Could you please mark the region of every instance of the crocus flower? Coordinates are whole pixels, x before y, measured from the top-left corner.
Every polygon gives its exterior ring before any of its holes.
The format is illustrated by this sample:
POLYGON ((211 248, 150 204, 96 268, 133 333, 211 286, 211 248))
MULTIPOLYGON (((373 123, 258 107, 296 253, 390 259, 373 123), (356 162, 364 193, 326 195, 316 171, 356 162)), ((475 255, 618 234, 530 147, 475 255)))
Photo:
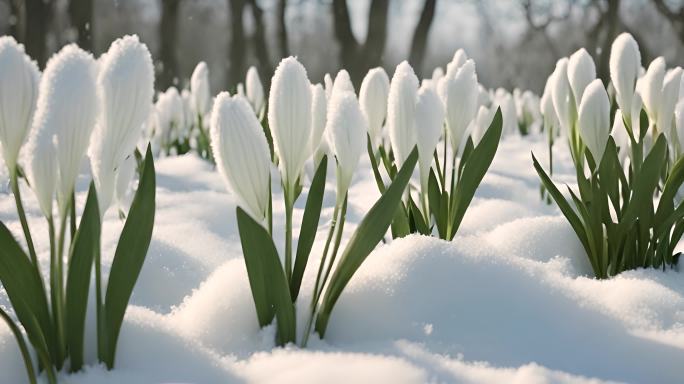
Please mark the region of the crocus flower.
POLYGON ((477 113, 476 117, 473 122, 472 133, 473 142, 476 146, 487 131, 492 122, 494 115, 495 110, 491 110, 484 106, 480 106, 477 113))
POLYGON ((256 114, 260 114, 264 105, 264 93, 263 86, 260 79, 257 69, 252 65, 248 70, 246 76, 246 95, 256 114))
POLYGON ((442 132, 444 121, 444 110, 442 102, 434 89, 430 87, 421 87, 418 92, 415 110, 415 120, 417 144, 419 157, 419 166, 421 186, 421 193, 426 197, 428 185, 429 172, 432 162, 433 154, 438 143, 442 132))
POLYGON ((600 79, 596 79, 587 86, 584 92, 580 105, 578 117, 578 124, 580 135, 593 157, 597 166, 600 164, 610 132, 610 105, 607 93, 600 79))
POLYGON ((14 174, 20 149, 27 137, 32 121, 38 95, 38 87, 40 76, 37 66, 24 52, 24 47, 16 42, 13 37, 3 36, 0 40, 0 82, 0 117, 0 144, 4 161, 9 170, 10 174, 14 174))
POLYGON ((263 223, 267 216, 270 196, 269 186, 270 178, 270 155, 267 141, 263 131, 250 105, 246 99, 238 95, 232 97, 226 92, 222 92, 217 96, 211 113, 210 130, 212 151, 219 171, 237 197, 241 206, 259 222, 263 223))
POLYGON ((319 148, 326 127, 327 101, 324 89, 321 84, 312 85, 312 112, 311 123, 312 125, 309 145, 311 154, 315 154, 319 148))
POLYGON ((268 119, 275 146, 280 159, 280 165, 283 184, 286 190, 293 191, 298 178, 301 173, 305 161, 309 155, 309 150, 302 150, 302 146, 309 142, 311 133, 311 91, 305 68, 292 56, 281 61, 274 73, 269 98, 268 119))
POLYGON ((382 126, 387 114, 387 103, 390 85, 388 77, 384 69, 378 67, 370 70, 364 78, 361 85, 359 100, 362 111, 368 122, 368 133, 371 138, 371 144, 376 146, 381 137, 382 126))
POLYGON ((680 157, 684 149, 684 98, 677 103, 675 110, 675 125, 678 139, 679 151, 680 157))
POLYGON ((326 95, 327 100, 329 101, 331 100, 333 85, 334 87, 334 82, 330 74, 326 73, 324 76, 324 87, 326 95))
POLYGON ((551 88, 554 80, 550 76, 545 86, 544 91, 540 100, 540 107, 541 113, 544 119, 544 123, 545 127, 550 127, 553 131, 558 127, 560 123, 556 114, 551 94, 551 88))
POLYGON ((431 78, 433 84, 438 84, 439 80, 443 77, 446 76, 442 67, 437 67, 433 70, 431 78))
POLYGON ((345 196, 351 182, 353 174, 358 164, 360 157, 366 146, 367 121, 361 111, 358 100, 352 92, 344 91, 333 94, 328 113, 326 132, 328 141, 337 161, 337 199, 339 204, 345 196))
POLYGON ((478 105, 479 87, 475 70, 475 63, 471 60, 467 60, 452 79, 448 74, 440 82, 441 93, 444 97, 444 101, 446 114, 446 122, 452 148, 455 154, 459 151, 465 135, 468 126, 475 116, 478 105))
POLYGON ((640 91, 644 106, 652 123, 656 123, 658 110, 662 98, 663 84, 665 73, 665 61, 663 57, 658 57, 652 61, 642 79, 640 83, 640 91))
MULTIPOLYGON (((39 117, 34 124, 31 135, 27 144, 27 153, 29 153, 28 168, 28 175, 31 187, 36 195, 42 213, 48 218, 52 218, 53 214, 52 212, 53 202, 55 195, 58 175, 57 174, 57 155, 54 140, 54 135, 49 125, 42 124, 39 117)), ((39 116, 45 113, 39 111, 44 108, 38 107, 39 116)))
MULTIPOLYGON (((629 111, 633 103, 632 99, 634 94, 637 80, 641 66, 641 57, 638 45, 632 36, 628 33, 623 33, 615 39, 612 45, 610 55, 609 64, 611 80, 616 92, 618 106, 624 111, 629 111)), ((624 116, 630 120, 631 116, 624 116)))
POLYGON ((453 78, 461 67, 468 61, 468 57, 463 49, 458 49, 455 53, 451 61, 447 65, 446 75, 445 76, 453 78))
POLYGON ((666 136, 671 142, 673 139, 673 122, 675 106, 676 105, 679 92, 682 69, 678 67, 668 72, 665 77, 663 82, 661 102, 659 102, 656 125, 666 136))
POLYGON ((391 146, 396 160, 397 166, 400 167, 406 159, 416 144, 415 119, 416 97, 418 86, 418 80, 411 66, 405 60, 396 67, 390 86, 388 100, 387 124, 391 146))
POLYGON ((335 94, 335 93, 348 92, 355 93, 355 89, 351 80, 349 74, 346 70, 342 69, 337 74, 334 80, 332 90, 331 101, 335 94))
POLYGON ((571 131, 577 117, 577 109, 573 94, 570 85, 567 74, 568 58, 562 58, 557 62, 555 70, 552 76, 553 80, 551 91, 552 98, 555 110, 563 131, 569 134, 571 131))
POLYGON ((569 82, 572 90, 577 107, 578 108, 584 90, 588 84, 596 78, 596 71, 594 62, 592 58, 583 47, 571 55, 568 61, 567 73, 569 82))
POLYGON ((630 140, 625 127, 623 116, 621 110, 617 109, 615 112, 613 127, 610 134, 614 139, 616 144, 618 147, 618 156, 621 163, 625 161, 629 155, 630 151, 630 140))
POLYGON ((179 132, 184 121, 183 106, 183 101, 176 88, 172 86, 165 92, 159 94, 158 99, 154 107, 156 120, 155 124, 160 134, 163 145, 169 145, 180 137, 179 132))
POLYGON ((190 87, 194 103, 193 107, 194 107, 196 113, 202 116, 206 115, 208 113, 211 106, 211 98, 208 67, 205 62, 199 62, 195 68, 191 76, 190 87))
POLYGON ((142 128, 150 112, 154 90, 154 73, 151 56, 146 45, 140 42, 137 36, 126 36, 113 42, 108 51, 99 61, 98 85, 100 94, 100 104, 98 120, 88 152, 91 162, 100 208, 100 214, 104 215, 111 202, 115 186, 115 178, 117 170, 123 160, 133 152, 142 128))

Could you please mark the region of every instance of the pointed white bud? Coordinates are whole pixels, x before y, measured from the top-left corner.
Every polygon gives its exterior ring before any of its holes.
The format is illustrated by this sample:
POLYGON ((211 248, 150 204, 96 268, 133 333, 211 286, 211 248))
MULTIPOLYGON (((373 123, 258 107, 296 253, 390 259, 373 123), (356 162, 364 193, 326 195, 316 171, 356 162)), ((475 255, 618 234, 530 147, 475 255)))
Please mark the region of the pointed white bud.
POLYGON ((108 51, 99 61, 98 83, 100 94, 100 104, 98 120, 88 152, 98 194, 100 214, 104 215, 112 200, 115 186, 115 176, 120 165, 127 156, 132 155, 144 124, 150 113, 154 91, 154 73, 151 56, 146 45, 140 42, 137 36, 126 36, 113 42, 108 51))
POLYGON ((118 206, 122 211, 127 212, 132 201, 132 197, 130 193, 131 188, 131 184, 135 175, 137 163, 134 155, 129 155, 123 162, 116 177, 115 198, 118 206))
POLYGON ((628 33, 623 33, 614 40, 611 49, 609 62, 610 74, 611 80, 616 92, 618 106, 623 110, 630 110, 633 102, 632 99, 634 95, 637 80, 641 66, 641 57, 638 45, 632 36, 628 33))
POLYGON ((577 118, 577 109, 573 94, 570 85, 567 74, 568 58, 563 58, 557 61, 555 70, 552 76, 553 80, 551 91, 552 98, 555 111, 564 132, 569 133, 577 118))
POLYGON ((311 156, 318 150, 322 140, 326 125, 327 111, 327 101, 324 89, 321 84, 312 85, 312 115, 311 122, 312 126, 309 147, 311 156))
POLYGON ((190 87, 192 94, 196 113, 202 116, 206 115, 211 107, 211 96, 209 80, 209 73, 207 63, 203 62, 198 63, 191 76, 190 87))
POLYGON ((285 188, 292 191, 303 168, 304 163, 309 154, 309 150, 303 150, 302 146, 309 142, 311 133, 311 87, 304 67, 293 56, 282 60, 275 71, 272 82, 269 98, 268 119, 275 146, 280 159, 281 174, 285 188))
POLYGON ((155 106, 156 125, 160 131, 163 145, 168 145, 178 139, 180 127, 184 118, 183 111, 183 101, 176 88, 171 85, 166 92, 160 93, 155 106))
POLYGON ((334 87, 334 82, 330 74, 326 73, 324 76, 324 87, 326 95, 327 100, 329 101, 331 100, 333 85, 334 87))
MULTIPOLYGON (((54 135, 49 126, 41 124, 37 124, 33 129, 30 137, 28 141, 26 150, 29 155, 28 168, 28 177, 32 188, 36 195, 40 207, 45 217, 50 218, 53 216, 52 210, 56 189, 58 176, 57 172, 57 155, 54 140, 54 135)), ((41 109, 39 105, 38 112, 41 109)))
POLYGON ((643 107, 643 103, 640 92, 636 91, 632 97, 632 105, 630 109, 630 114, 631 128, 636 140, 639 141, 639 133, 641 129, 641 114, 643 107))
POLYGON ((593 157, 597 165, 600 164, 610 132, 610 105, 607 93, 600 79, 596 79, 587 86, 584 92, 580 105, 578 119, 578 123, 580 135, 593 157))
POLYGON ((669 141, 673 141, 673 122, 675 106, 678 100, 680 82, 682 75, 682 70, 680 67, 676 67, 668 72, 664 78, 662 90, 662 97, 658 107, 657 120, 656 124, 660 131, 664 133, 669 141))
POLYGON ((630 140, 624 122, 623 116, 620 110, 618 108, 615 113, 613 125, 610 135, 614 138, 615 142, 618 147, 618 157, 621 163, 623 163, 629 155, 630 151, 630 140))
POLYGON ((357 167, 361 155, 366 147, 366 140, 367 122, 361 111, 357 98, 351 91, 333 92, 333 98, 330 103, 327 122, 326 133, 328 141, 337 161, 337 199, 339 204, 349 188, 353 174, 357 167))
POLYGON ((459 151, 468 127, 477 112, 479 91, 479 87, 475 70, 475 63, 471 60, 467 60, 465 64, 460 68, 453 78, 446 77, 442 79, 440 86, 444 97, 447 127, 451 143, 452 149, 455 153, 459 151))
POLYGON ((350 92, 356 94, 355 89, 351 80, 349 73, 343 69, 339 71, 334 80, 331 98, 334 98, 335 93, 350 92))
POLYGON ((246 76, 246 95, 256 114, 260 114, 264 105, 264 93, 263 86, 260 79, 257 69, 252 65, 248 70, 246 76))
POLYGON ((678 139, 679 151, 679 155, 681 156, 684 149, 684 99, 681 99, 677 104, 675 108, 675 125, 678 139))
POLYGON ((658 57, 652 61, 642 79, 640 85, 640 91, 644 106, 652 123, 656 123, 658 110, 662 97, 663 83, 665 75, 665 61, 663 57, 658 57))
POLYGON ((568 79, 576 102, 577 108, 582 96, 584 90, 589 83, 596 79, 596 70, 594 62, 592 58, 583 47, 571 55, 568 61, 568 79))
POLYGON ((416 134, 419 158, 419 166, 421 185, 421 192, 427 193, 429 173, 433 158, 433 154, 438 143, 443 130, 444 118, 444 107, 439 97, 434 89, 430 87, 421 87, 418 92, 416 104, 415 117, 416 134))
POLYGON ((388 76, 382 68, 378 67, 370 70, 364 78, 361 85, 359 100, 362 110, 368 122, 368 133, 371 138, 371 143, 375 148, 381 138, 382 127, 387 114, 387 103, 390 85, 388 76))
POLYGON ((405 60, 396 67, 391 81, 388 99, 387 123, 390 141, 398 168, 402 165, 416 144, 415 118, 416 98, 418 87, 418 80, 411 66, 405 60))
POLYGON ((211 147, 218 169, 243 208, 259 222, 263 223, 267 216, 269 203, 270 159, 268 144, 264 133, 248 101, 239 95, 232 97, 226 92, 222 92, 216 98, 212 111, 210 123, 211 147))
POLYGON ((474 121, 473 122, 472 136, 474 145, 477 145, 480 141, 489 128, 493 120, 494 116, 495 109, 493 108, 491 110, 484 106, 480 106, 478 112, 474 121))
POLYGON ((455 53, 450 63, 447 64, 446 77, 453 78, 461 67, 468 61, 468 57, 466 53, 463 49, 458 49, 455 53))
POLYGON ((13 37, 3 36, 0 40, 0 89, 0 137, 0 145, 5 163, 11 173, 15 170, 20 149, 27 137, 31 126, 38 96, 38 86, 40 78, 40 74, 36 65, 24 52, 24 47, 16 42, 13 37))

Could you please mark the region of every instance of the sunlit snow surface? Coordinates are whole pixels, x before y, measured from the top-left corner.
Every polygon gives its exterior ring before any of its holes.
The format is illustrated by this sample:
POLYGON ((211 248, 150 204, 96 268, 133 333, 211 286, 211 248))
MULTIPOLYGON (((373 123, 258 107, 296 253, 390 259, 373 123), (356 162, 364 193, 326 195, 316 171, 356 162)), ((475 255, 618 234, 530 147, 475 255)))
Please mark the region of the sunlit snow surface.
MULTIPOLYGON (((94 364, 94 323, 91 299, 86 350, 90 365, 83 373, 61 377, 68 383, 246 382, 419 383, 428 382, 505 383, 540 383, 629 382, 678 383, 684 376, 684 280, 680 272, 647 270, 628 272, 603 283, 587 277, 591 271, 574 233, 555 207, 543 204, 539 198, 539 183, 531 164, 530 150, 546 165, 545 140, 541 137, 525 139, 505 138, 454 242, 414 236, 378 247, 354 277, 333 313, 325 342, 314 338, 307 350, 273 348, 273 328, 258 330, 234 218, 234 201, 214 168, 193 155, 157 160, 157 214, 153 241, 124 322, 114 372, 94 364)), ((345 228, 347 239, 378 194, 365 158, 350 190, 349 221, 345 228)), ((298 304, 299 332, 306 318, 313 276, 334 204, 334 183, 329 180, 319 232, 298 304)), ((15 341, 4 324, 0 326, 0 383, 21 383, 27 380, 15 341)), ((23 186, 31 224, 44 269, 48 267, 46 226, 31 192, 23 186)), ((17 236, 21 234, 11 195, 7 195, 6 176, 0 173, 0 218, 17 236)), ((110 262, 122 223, 112 209, 105 219, 103 242, 105 265, 110 262)), ((573 176, 564 142, 556 144, 556 181, 572 184, 573 176)), ((275 197, 276 234, 284 232, 282 194, 275 197)), ((79 207, 84 203, 87 178, 79 179, 79 207)), ((301 195, 295 214, 295 223, 300 221, 306 193, 301 195)), ((0 292, 0 305, 9 305, 4 292, 0 292)))

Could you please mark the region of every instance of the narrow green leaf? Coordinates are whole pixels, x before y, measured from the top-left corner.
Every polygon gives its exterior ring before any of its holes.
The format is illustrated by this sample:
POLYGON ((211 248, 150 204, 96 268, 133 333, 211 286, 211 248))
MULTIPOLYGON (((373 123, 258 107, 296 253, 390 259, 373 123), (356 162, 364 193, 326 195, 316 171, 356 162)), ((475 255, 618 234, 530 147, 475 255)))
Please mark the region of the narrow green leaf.
POLYGON ((411 220, 413 222, 416 232, 417 232, 423 235, 429 235, 430 233, 428 226, 423 218, 423 216, 420 210, 411 197, 408 202, 410 210, 411 220))
POLYGON ((435 174, 434 170, 431 170, 428 182, 428 190, 429 210, 432 216, 435 220, 435 224, 437 228, 440 238, 445 238, 446 234, 446 206, 442 207, 442 192, 435 174))
POLYGON ((393 219, 391 225, 391 231, 393 239, 401 238, 407 236, 411 233, 409 220, 408 219, 408 213, 403 204, 400 204, 396 211, 394 213, 393 219))
POLYGON ((290 289, 292 302, 296 301, 300 288, 302 279, 315 238, 319 222, 325 189, 325 185, 327 170, 327 156, 324 156, 321 161, 315 174, 309 189, 300 231, 290 289))
POLYGON ((4 310, 0 306, 0 316, 4 321, 10 329, 14 336, 20 350, 22 356, 29 380, 29 383, 33 384, 37 384, 35 372, 33 365, 32 357, 29 351, 23 336, 20 330, 14 322, 4 310))

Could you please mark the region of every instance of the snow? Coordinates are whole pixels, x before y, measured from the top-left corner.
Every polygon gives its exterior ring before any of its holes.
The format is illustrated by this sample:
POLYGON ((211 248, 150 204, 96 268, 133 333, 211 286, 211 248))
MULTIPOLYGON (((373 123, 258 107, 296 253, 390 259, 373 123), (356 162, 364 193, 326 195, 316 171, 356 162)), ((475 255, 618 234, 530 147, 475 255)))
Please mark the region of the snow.
MULTIPOLYGON (((313 336, 306 351, 292 345, 274 349, 274 327, 258 330, 234 217, 235 198, 228 193, 216 169, 194 155, 159 159, 156 163, 158 176, 157 213, 153 240, 122 329, 115 370, 109 372, 95 363, 93 317, 88 320, 86 357, 89 364, 82 373, 61 376, 68 383, 251 382, 266 383, 347 382, 566 383, 634 382, 678 383, 684 373, 684 279, 680 271, 632 270, 607 281, 593 280, 589 264, 571 228, 553 205, 547 205, 539 199, 539 183, 531 165, 530 150, 546 164, 545 138, 537 135, 530 138, 506 137, 453 243, 415 235, 378 247, 356 274, 334 310, 325 341, 313 336)), ((348 239, 365 211, 379 197, 365 155, 350 189, 349 221, 344 234, 348 239)), ((329 179, 320 228, 297 308, 300 335, 307 310, 314 272, 335 201, 333 179, 329 179)), ((21 383, 27 380, 14 339, 4 324, 0 326, 0 383, 21 383)), ((114 211, 106 214, 103 241, 105 274, 122 224, 114 211)), ((573 170, 562 140, 555 147, 555 179, 571 183, 573 170)), ((0 187, 0 217, 17 236, 21 234, 11 196, 0 187)), ((34 195, 23 184, 30 225, 36 234, 47 233, 34 195)), ((275 234, 283 232, 284 216, 281 191, 274 191, 275 234)), ((37 250, 47 270, 47 241, 37 234, 37 250)), ((85 203, 86 168, 78 183, 79 208, 85 203)), ((295 224, 301 219, 306 192, 295 205, 295 224)), ((0 305, 9 306, 4 292, 0 292, 0 305)))

